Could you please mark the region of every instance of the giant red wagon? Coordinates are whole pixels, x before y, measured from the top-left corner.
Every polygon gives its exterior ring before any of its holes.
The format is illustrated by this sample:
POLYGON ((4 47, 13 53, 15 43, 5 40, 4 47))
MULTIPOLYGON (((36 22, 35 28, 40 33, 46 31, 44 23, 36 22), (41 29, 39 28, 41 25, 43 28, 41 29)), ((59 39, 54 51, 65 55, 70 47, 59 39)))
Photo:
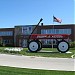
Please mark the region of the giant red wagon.
POLYGON ((40 40, 41 39, 55 39, 57 42, 57 48, 59 52, 64 53, 68 51, 69 49, 69 43, 66 41, 64 40, 67 39, 69 40, 69 35, 67 34, 33 34, 34 31, 42 20, 41 18, 39 22, 32 32, 28 39, 28 48, 30 52, 37 52, 42 49, 42 44, 40 40), (58 41, 58 39, 61 39, 61 41, 58 41))

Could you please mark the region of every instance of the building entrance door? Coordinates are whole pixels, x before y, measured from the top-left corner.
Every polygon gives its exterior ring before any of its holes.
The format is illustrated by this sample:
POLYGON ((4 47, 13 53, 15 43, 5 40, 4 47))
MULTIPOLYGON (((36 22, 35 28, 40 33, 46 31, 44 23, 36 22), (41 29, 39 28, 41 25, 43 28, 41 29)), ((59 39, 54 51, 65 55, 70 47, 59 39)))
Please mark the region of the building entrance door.
POLYGON ((25 39, 23 39, 22 43, 22 47, 27 47, 27 40, 25 39))

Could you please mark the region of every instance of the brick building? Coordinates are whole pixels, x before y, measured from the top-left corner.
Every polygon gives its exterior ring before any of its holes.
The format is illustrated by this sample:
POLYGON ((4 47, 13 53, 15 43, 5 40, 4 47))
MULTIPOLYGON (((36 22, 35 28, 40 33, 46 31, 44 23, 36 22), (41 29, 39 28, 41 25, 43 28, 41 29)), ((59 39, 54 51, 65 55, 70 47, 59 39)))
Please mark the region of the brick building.
MULTIPOLYGON (((23 47, 27 47, 27 40, 29 36, 35 27, 37 25, 18 25, 20 26, 16 26, 13 28, 0 28, 0 42, 6 45, 17 46, 23 47)), ((70 34, 69 41, 69 42, 74 41, 75 41, 75 24, 65 24, 63 25, 44 25, 38 26, 34 32, 34 34, 70 34)), ((44 40, 40 40, 42 41, 44 46, 46 46, 51 45, 51 41, 53 40, 49 39, 42 39, 44 40)), ((54 45, 56 45, 56 41, 54 39, 54 45)))

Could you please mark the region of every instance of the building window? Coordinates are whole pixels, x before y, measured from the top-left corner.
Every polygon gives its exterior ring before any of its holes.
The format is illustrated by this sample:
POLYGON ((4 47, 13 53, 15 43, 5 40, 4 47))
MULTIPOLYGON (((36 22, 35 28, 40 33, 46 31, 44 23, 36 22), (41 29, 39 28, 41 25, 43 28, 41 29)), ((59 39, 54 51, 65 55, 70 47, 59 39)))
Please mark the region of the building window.
POLYGON ((9 42, 9 40, 3 40, 4 45, 5 44, 8 44, 9 42))
POLYGON ((11 40, 7 39, 2 40, 2 43, 5 44, 12 44, 13 42, 13 40, 9 39, 11 40))
POLYGON ((41 34, 71 34, 71 29, 41 29, 41 34))
POLYGON ((0 36, 13 36, 13 31, 0 31, 0 36))
POLYGON ((32 32, 35 26, 23 26, 22 29, 22 34, 25 35, 30 35, 32 32))

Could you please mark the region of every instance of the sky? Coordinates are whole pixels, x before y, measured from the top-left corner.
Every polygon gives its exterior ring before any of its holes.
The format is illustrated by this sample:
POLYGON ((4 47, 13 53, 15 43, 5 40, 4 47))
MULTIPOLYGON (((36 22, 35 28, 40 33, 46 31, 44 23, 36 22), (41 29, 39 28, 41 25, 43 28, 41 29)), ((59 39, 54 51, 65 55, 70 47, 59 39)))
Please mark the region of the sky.
MULTIPOLYGON (((53 23, 53 15, 58 18, 62 19, 62 23, 61 24, 75 24, 74 18, 75 18, 74 12, 75 12, 74 8, 75 6, 75 0, 0 0, 0 28, 8 28, 13 27, 17 25, 35 25, 39 22, 40 18, 44 18, 43 19, 42 23, 44 23, 44 25, 52 25, 53 23)), ((54 22, 55 25, 60 24, 58 23, 54 22)))

